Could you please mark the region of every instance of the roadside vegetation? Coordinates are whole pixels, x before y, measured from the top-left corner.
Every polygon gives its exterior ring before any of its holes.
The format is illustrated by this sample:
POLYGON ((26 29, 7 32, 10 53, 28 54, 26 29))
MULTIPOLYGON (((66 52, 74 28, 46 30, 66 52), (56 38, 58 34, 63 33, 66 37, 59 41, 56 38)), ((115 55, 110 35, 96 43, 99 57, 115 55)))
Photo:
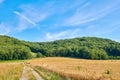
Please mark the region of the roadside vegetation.
POLYGON ((51 72, 42 68, 38 66, 34 67, 34 69, 46 80, 62 80, 62 79, 59 74, 57 74, 53 72, 51 72))
POLYGON ((7 62, 9 63, 5 62, 1 62, 0 65, 0 80, 19 80, 19 79, 21 76, 23 68, 23 64, 22 63, 14 62, 7 62))

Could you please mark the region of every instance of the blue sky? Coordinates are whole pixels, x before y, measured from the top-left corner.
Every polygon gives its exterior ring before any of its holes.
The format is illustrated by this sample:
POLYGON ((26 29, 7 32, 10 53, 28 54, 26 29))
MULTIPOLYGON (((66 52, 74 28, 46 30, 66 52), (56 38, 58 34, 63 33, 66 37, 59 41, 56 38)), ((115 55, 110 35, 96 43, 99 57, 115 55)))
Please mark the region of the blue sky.
POLYGON ((23 40, 35 42, 34 41, 40 42, 45 41, 51 41, 61 39, 78 37, 89 36, 93 36, 107 38, 118 41, 120 41, 120 0, 0 0, 0 34, 2 35, 6 35, 10 36, 23 40))

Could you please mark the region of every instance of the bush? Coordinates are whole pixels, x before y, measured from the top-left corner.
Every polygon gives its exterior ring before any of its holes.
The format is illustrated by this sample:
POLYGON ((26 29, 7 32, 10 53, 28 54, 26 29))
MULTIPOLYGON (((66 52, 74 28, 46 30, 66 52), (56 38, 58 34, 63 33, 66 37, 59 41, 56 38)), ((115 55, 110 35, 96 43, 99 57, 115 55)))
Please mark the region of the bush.
POLYGON ((36 56, 38 58, 45 57, 42 53, 38 52, 36 56))

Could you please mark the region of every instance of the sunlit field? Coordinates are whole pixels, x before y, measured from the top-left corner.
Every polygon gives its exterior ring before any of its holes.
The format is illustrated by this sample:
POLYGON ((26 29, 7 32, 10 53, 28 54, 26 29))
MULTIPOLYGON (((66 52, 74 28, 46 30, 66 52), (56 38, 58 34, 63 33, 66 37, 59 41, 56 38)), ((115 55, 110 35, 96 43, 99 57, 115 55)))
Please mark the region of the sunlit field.
POLYGON ((23 68, 23 64, 18 62, 7 62, 9 63, 5 62, 1 62, 0 65, 0 80, 19 80, 19 79, 21 76, 23 68))
POLYGON ((89 60, 81 59, 67 58, 55 57, 51 58, 50 57, 46 58, 42 58, 29 60, 28 63, 33 67, 39 66, 40 67, 45 70, 59 74, 60 76, 69 78, 73 80, 120 80, 120 61, 118 60, 89 60))

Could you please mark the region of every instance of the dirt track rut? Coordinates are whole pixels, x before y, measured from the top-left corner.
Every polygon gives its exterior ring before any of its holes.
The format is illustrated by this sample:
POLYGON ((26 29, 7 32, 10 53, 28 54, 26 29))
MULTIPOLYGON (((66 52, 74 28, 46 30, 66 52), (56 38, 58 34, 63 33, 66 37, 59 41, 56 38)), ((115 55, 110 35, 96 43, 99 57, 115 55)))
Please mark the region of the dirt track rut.
POLYGON ((18 80, 29 80, 28 72, 28 68, 29 68, 36 79, 34 80, 44 80, 35 70, 25 65, 23 69, 23 71, 20 79, 18 80))

